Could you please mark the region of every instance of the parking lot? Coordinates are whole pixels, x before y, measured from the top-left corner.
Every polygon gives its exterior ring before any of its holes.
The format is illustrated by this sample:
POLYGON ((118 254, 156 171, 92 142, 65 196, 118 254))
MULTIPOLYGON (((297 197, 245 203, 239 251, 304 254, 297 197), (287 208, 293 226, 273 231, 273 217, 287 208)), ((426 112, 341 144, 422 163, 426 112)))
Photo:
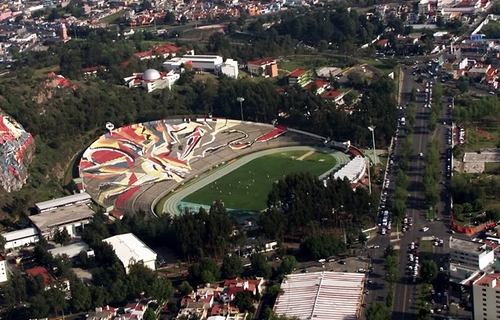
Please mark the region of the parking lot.
POLYGON ((336 259, 332 262, 327 261, 323 263, 317 262, 306 263, 302 265, 302 268, 297 268, 295 273, 308 272, 328 271, 337 272, 357 272, 363 270, 365 271, 369 269, 369 258, 354 257, 343 259, 336 259))

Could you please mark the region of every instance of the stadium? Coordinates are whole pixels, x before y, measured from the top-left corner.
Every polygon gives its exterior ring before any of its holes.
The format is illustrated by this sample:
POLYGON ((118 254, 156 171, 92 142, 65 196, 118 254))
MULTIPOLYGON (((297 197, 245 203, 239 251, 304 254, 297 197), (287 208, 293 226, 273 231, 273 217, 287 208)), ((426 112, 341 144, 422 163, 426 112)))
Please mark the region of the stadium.
MULTIPOLYGON (((227 174, 230 170, 233 160, 252 154, 258 155, 269 150, 288 150, 310 148, 325 148, 325 138, 320 136, 282 126, 217 118, 198 118, 193 120, 187 119, 176 119, 160 120, 131 125, 115 129, 101 136, 85 150, 79 164, 79 173, 85 189, 98 204, 108 209, 114 209, 124 214, 132 214, 139 211, 152 212, 155 205, 162 199, 171 194, 187 182, 195 180, 201 175, 212 170, 218 172, 217 167, 224 165, 227 174)), ((337 161, 339 165, 345 165, 350 161, 348 156, 338 151, 341 155, 337 161)), ((177 214, 181 212, 180 208, 171 205, 171 214, 177 214)), ((182 198, 177 197, 175 201, 179 202, 182 198)))

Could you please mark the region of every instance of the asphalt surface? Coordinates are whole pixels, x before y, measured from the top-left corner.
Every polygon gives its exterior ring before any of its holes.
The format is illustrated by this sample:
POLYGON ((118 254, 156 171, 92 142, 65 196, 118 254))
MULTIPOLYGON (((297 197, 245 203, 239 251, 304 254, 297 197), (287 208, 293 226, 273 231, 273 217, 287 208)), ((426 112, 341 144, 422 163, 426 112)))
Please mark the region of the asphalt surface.
MULTIPOLYGON (((384 301, 388 293, 388 285, 384 278, 384 249, 390 244, 400 251, 400 264, 399 269, 400 279, 395 286, 393 313, 393 320, 402 320, 415 319, 419 310, 417 306, 416 285, 412 280, 411 276, 407 275, 408 247, 411 242, 418 242, 422 236, 434 236, 445 241, 443 246, 434 247, 432 258, 437 262, 438 266, 444 266, 445 258, 449 251, 448 241, 449 237, 449 207, 446 172, 446 159, 442 159, 440 164, 443 173, 442 180, 445 184, 439 184, 441 199, 437 205, 438 213, 436 221, 428 222, 425 217, 425 205, 423 185, 423 177, 425 169, 425 163, 424 158, 419 156, 420 152, 424 154, 431 138, 440 140, 441 150, 444 154, 447 148, 445 135, 451 119, 446 115, 447 98, 443 98, 441 118, 432 136, 427 128, 427 121, 431 111, 423 107, 425 99, 424 89, 425 84, 420 84, 414 81, 411 68, 402 69, 402 78, 400 82, 401 93, 399 101, 400 106, 405 106, 410 100, 412 88, 420 89, 421 93, 417 94, 416 103, 416 119, 413 134, 413 153, 408 174, 410 184, 408 189, 407 214, 413 221, 413 226, 411 230, 398 236, 382 235, 378 232, 375 238, 371 239, 365 253, 371 260, 373 270, 369 277, 371 283, 367 286, 371 293, 366 299, 367 303, 384 301), (425 226, 431 228, 425 233, 420 230, 425 226), (445 119, 447 124, 442 124, 445 119)), ((405 136, 404 129, 400 126, 394 148, 394 165, 390 166, 386 177, 390 181, 387 193, 386 209, 390 211, 390 204, 394 195, 395 182, 398 168, 397 164, 401 157, 400 141, 404 141, 405 136)), ((393 226, 392 232, 401 231, 401 226, 393 226)))
MULTIPOLYGON (((425 155, 427 145, 431 138, 427 125, 427 121, 431 111, 423 107, 425 98, 423 93, 419 93, 417 97, 416 106, 417 112, 415 126, 413 132, 413 153, 408 174, 410 182, 408 190, 409 196, 407 202, 407 215, 413 219, 413 228, 405 233, 395 245, 400 247, 400 280, 395 287, 393 319, 400 320, 415 319, 418 311, 416 291, 416 287, 410 276, 406 276, 407 258, 407 248, 412 241, 418 242, 422 236, 433 236, 443 239, 449 238, 449 211, 446 205, 447 201, 447 193, 443 184, 438 185, 441 192, 441 202, 437 205, 438 211, 437 221, 428 222, 425 217, 426 208, 424 199, 423 176, 425 169, 425 163, 424 158, 419 156, 420 152, 425 155), (430 230, 424 233, 420 230, 426 225, 430 230)), ((405 70, 401 93, 401 104, 405 105, 409 101, 412 88, 418 88, 422 92, 423 86, 415 82, 410 70, 405 70)), ((433 135, 433 139, 438 139, 441 143, 442 153, 447 149, 445 134, 446 128, 441 119, 433 135)), ((436 247, 433 257, 440 267, 440 258, 447 254, 448 248, 446 242, 444 246, 436 247)), ((446 160, 441 158, 441 165, 443 169, 443 180, 447 179, 445 175, 446 160)), ((442 117, 445 117, 446 98, 443 99, 442 117)), ((400 149, 396 148, 397 156, 400 149)))
MULTIPOLYGON (((304 146, 296 146, 294 147, 286 147, 271 149, 253 153, 236 160, 225 166, 206 175, 199 180, 192 183, 175 191, 173 195, 169 197, 164 206, 164 212, 167 212, 173 215, 181 214, 178 205, 180 201, 189 195, 242 166, 253 160, 266 155, 283 152, 298 151, 306 151, 320 150, 324 151, 326 149, 320 149, 304 146)), ((324 174, 324 175, 328 174, 340 166, 347 164, 350 160, 348 155, 335 150, 331 150, 330 155, 336 159, 336 166, 324 174)))

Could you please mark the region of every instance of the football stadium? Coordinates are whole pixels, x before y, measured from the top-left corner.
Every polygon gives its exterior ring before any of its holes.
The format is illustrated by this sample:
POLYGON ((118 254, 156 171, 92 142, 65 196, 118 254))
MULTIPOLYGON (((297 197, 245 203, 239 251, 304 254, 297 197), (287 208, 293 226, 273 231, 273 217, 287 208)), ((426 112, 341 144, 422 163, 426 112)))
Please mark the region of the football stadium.
MULTIPOLYGON (((320 136, 281 126, 267 124, 216 118, 199 118, 197 119, 177 119, 159 120, 117 128, 101 136, 85 150, 79 164, 79 172, 85 189, 97 203, 106 208, 113 208, 125 214, 132 214, 139 211, 150 212, 156 203, 165 197, 174 193, 186 183, 208 172, 230 167, 232 160, 263 151, 273 153, 272 148, 279 152, 280 148, 311 147, 325 147, 325 138, 320 136)), ((338 161, 329 162, 335 165, 338 161)), ((321 171, 324 167, 319 166, 321 171)))

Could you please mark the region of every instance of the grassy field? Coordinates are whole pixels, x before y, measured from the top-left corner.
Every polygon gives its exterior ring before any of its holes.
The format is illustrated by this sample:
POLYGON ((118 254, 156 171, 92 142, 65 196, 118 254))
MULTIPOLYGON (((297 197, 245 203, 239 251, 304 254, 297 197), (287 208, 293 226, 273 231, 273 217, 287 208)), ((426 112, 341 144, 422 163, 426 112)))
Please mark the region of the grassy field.
POLYGON ((472 152, 476 152, 481 149, 486 148, 496 148, 500 141, 500 126, 498 126, 496 122, 489 122, 489 125, 477 125, 473 123, 466 125, 466 138, 465 151, 472 152))
POLYGON ((278 153, 261 157, 252 161, 188 196, 183 201, 201 204, 210 205, 213 201, 218 199, 222 200, 227 208, 245 211, 259 211, 266 208, 267 196, 271 189, 273 183, 288 174, 293 172, 308 171, 315 175, 320 175, 324 173, 335 166, 336 162, 332 156, 319 153, 313 153, 306 157, 302 161, 296 160, 308 153, 307 151, 295 151, 297 152, 278 153))

